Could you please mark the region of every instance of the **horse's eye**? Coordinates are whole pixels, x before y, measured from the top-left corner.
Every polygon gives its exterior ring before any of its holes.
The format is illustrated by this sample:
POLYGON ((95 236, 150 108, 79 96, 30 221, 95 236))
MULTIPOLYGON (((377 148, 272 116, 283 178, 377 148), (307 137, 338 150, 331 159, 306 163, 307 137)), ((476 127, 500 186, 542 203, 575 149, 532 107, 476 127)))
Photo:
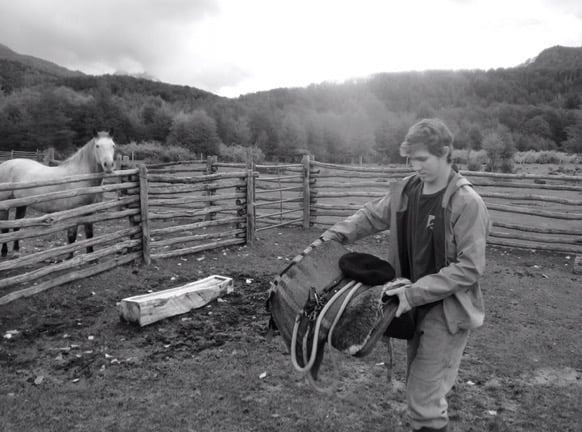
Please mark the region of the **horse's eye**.
POLYGON ((96 144, 96 148, 99 148, 99 144, 96 144))

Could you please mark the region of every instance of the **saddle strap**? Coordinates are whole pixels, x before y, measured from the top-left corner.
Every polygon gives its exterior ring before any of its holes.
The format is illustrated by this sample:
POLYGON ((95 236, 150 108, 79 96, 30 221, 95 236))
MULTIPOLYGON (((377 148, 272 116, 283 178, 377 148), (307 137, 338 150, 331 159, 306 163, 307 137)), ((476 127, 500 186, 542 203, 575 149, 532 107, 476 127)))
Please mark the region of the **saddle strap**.
MULTIPOLYGON (((355 281, 351 281, 335 293, 332 297, 324 306, 320 313, 318 314, 312 338, 312 346, 309 354, 309 358, 305 363, 304 367, 299 365, 297 353, 297 338, 300 324, 302 320, 302 312, 299 312, 296 317, 292 333, 291 344, 291 361, 295 369, 301 373, 310 373, 315 363, 317 355, 319 338, 321 329, 322 321, 328 311, 333 305, 346 291, 350 290, 355 293, 361 286, 361 283, 356 283, 355 281)), ((347 295, 348 302, 344 301, 342 313, 351 298, 351 295, 347 295)), ((336 314, 336 318, 341 315, 340 313, 336 314)))

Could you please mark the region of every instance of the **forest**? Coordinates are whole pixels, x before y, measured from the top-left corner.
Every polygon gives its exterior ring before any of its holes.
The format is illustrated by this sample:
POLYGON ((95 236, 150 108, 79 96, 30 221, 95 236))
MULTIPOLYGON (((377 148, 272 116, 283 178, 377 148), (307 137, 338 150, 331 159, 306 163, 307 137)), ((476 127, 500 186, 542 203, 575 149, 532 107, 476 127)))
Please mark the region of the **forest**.
POLYGON ((184 148, 195 154, 211 155, 242 154, 249 151, 267 161, 295 160, 303 154, 309 154, 324 162, 343 162, 392 163, 401 162, 397 149, 409 126, 418 118, 438 117, 444 120, 455 134, 455 149, 494 151, 503 159, 517 151, 557 150, 569 153, 582 153, 582 66, 551 67, 544 63, 536 66, 536 62, 508 69, 384 73, 339 83, 325 82, 302 88, 283 88, 243 95, 237 98, 224 98, 199 89, 126 76, 67 74, 42 69, 10 59, 0 58, 0 150, 30 150, 54 148, 57 155, 65 156, 90 139, 94 130, 112 130, 116 141, 121 144, 156 143, 161 146, 184 148))

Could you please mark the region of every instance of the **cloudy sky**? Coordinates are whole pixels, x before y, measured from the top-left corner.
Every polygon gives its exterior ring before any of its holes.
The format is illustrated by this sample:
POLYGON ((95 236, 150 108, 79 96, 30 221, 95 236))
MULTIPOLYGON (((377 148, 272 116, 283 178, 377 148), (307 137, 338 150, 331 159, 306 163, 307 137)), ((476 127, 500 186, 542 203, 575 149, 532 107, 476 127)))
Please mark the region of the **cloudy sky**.
POLYGON ((165 82, 188 85, 229 97, 251 92, 281 87, 303 86, 324 81, 341 81, 380 72, 435 69, 485 69, 516 66, 547 48, 557 45, 582 47, 582 0, 198 0, 0 0, 0 42, 19 53, 37 56, 69 68, 93 74, 112 73, 116 71, 145 72, 165 82))

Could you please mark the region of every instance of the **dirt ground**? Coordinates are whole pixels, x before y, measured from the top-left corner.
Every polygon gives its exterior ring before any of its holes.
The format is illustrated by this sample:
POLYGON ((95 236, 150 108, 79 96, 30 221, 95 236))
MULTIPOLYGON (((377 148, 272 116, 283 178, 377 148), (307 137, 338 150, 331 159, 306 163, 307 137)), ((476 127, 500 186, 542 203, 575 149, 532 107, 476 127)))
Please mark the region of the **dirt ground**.
MULTIPOLYGON (((155 262, 149 266, 124 267, 0 307, 0 431, 76 431, 408 431, 403 385, 405 344, 400 341, 395 342, 395 382, 389 383, 384 363, 387 351, 381 344, 365 359, 341 357, 339 370, 332 370, 328 356, 321 371, 322 384, 339 383, 338 393, 325 397, 313 391, 293 369, 280 337, 267 338, 268 315, 264 306, 269 282, 297 254, 321 233, 317 230, 283 229, 263 232, 253 247, 235 247, 155 262), (121 321, 115 304, 125 297, 173 287, 214 274, 233 277, 236 290, 206 307, 141 328, 121 321)), ((573 256, 489 248, 487 273, 482 282, 487 309, 486 324, 471 335, 457 384, 448 398, 453 431, 580 431, 582 426, 582 344, 580 339, 582 292, 582 277, 572 274, 573 256)), ((384 256, 387 238, 378 235, 357 243, 351 248, 384 256)))

